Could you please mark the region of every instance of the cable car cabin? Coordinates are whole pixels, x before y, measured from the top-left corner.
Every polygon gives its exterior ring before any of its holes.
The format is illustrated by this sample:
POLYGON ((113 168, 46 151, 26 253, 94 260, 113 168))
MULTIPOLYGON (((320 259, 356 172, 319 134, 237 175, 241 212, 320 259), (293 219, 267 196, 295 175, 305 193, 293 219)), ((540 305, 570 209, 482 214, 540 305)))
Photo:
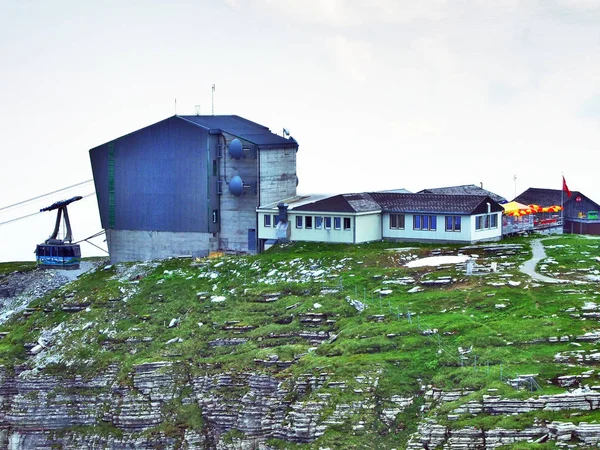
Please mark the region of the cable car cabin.
POLYGON ((40 211, 46 211, 57 210, 57 216, 53 232, 49 238, 42 244, 38 244, 36 248, 36 258, 38 267, 49 269, 80 269, 81 254, 80 245, 72 242, 72 232, 67 209, 67 205, 82 198, 81 195, 70 199, 57 202, 48 207, 40 209, 40 211), (59 227, 63 220, 66 228, 66 236, 62 239, 58 239, 59 227))
POLYGON ((66 244, 58 245, 38 244, 36 250, 36 256, 38 267, 52 269, 63 269, 72 270, 80 268, 81 254, 80 244, 66 244))

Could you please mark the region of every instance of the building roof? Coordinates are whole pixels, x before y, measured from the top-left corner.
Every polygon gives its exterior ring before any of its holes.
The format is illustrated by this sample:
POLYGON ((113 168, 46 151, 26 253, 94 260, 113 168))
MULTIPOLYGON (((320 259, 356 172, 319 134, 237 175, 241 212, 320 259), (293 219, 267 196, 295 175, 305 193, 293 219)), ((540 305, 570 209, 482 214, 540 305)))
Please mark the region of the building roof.
POLYGON ((560 189, 529 188, 514 199, 517 201, 526 204, 534 204, 544 206, 561 205, 561 202, 565 204, 574 201, 579 196, 583 197, 600 209, 600 205, 595 202, 585 195, 578 191, 571 191, 571 197, 567 197, 566 193, 560 189))
MULTIPOLYGON (((288 204, 290 210, 304 212, 359 213, 364 212, 375 212, 379 211, 405 213, 419 213, 460 214, 469 215, 487 212, 487 203, 490 203, 490 211, 495 212, 503 211, 502 206, 488 196, 476 195, 413 194, 409 193, 381 192, 372 192, 370 193, 356 193, 335 195, 324 198, 319 198, 315 201, 313 197, 304 197, 299 201, 282 201, 288 204)), ((276 204, 262 206, 261 209, 270 208, 275 208, 276 204)))
POLYGON ((455 195, 418 193, 414 194, 376 193, 369 193, 373 199, 379 204, 384 211, 388 212, 411 213, 432 213, 455 214, 465 214, 469 215, 479 213, 483 213, 487 211, 487 203, 490 203, 490 208, 491 212, 495 212, 502 211, 502 207, 489 196, 475 195, 455 195))
POLYGON ((394 189, 392 189, 386 190, 378 191, 376 192, 389 193, 412 193, 412 192, 406 189, 402 188, 398 188, 394 189))
POLYGON ((498 203, 503 203, 507 202, 507 199, 490 191, 484 189, 478 186, 472 184, 470 185, 464 185, 445 187, 424 189, 418 192, 420 194, 425 193, 432 194, 455 195, 480 195, 488 196, 498 203))
POLYGON ((208 130, 212 133, 226 132, 257 145, 262 148, 284 148, 289 147, 298 148, 298 143, 291 137, 288 139, 271 132, 267 127, 251 121, 236 115, 212 115, 208 116, 204 115, 176 116, 181 119, 208 130))
POLYGON ((295 207, 292 209, 295 211, 328 212, 344 212, 349 213, 370 212, 382 210, 380 206, 368 193, 353 193, 349 194, 342 194, 329 197, 321 200, 295 207))

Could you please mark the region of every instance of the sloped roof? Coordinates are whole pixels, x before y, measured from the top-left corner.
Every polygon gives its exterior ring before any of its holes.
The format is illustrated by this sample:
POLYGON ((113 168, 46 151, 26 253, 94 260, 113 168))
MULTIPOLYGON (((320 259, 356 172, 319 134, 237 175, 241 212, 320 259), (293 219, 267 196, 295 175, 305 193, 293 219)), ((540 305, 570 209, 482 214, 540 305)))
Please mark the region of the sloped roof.
POLYGON ((502 203, 507 202, 507 199, 499 195, 475 185, 471 184, 472 185, 464 185, 445 187, 424 189, 418 192, 420 194, 425 193, 432 194, 455 195, 481 195, 488 196, 498 203, 502 203))
POLYGON ((502 207, 495 201, 488 196, 474 195, 454 195, 418 193, 413 194, 375 193, 370 193, 371 197, 387 212, 422 213, 467 214, 484 213, 487 209, 486 203, 490 203, 492 213, 493 212, 503 211, 502 207))
POLYGON ((341 194, 291 208, 295 211, 330 212, 349 213, 383 211, 388 212, 411 213, 472 214, 483 213, 487 212, 487 203, 490 203, 492 212, 504 211, 499 204, 488 196, 464 195, 422 194, 379 192, 365 193, 341 194))
POLYGON ((571 191, 572 196, 570 198, 560 189, 529 188, 514 199, 517 201, 526 204, 535 204, 543 206, 561 205, 561 199, 564 204, 574 201, 577 196, 583 197, 600 209, 600 205, 595 202, 585 195, 578 191, 571 191))
POLYGON ((373 200, 369 194, 365 193, 353 193, 351 194, 341 194, 326 198, 315 202, 309 203, 293 208, 294 211, 328 212, 342 212, 353 213, 360 212, 379 211, 381 208, 379 204, 373 200))
POLYGON ((292 138, 288 139, 273 133, 266 127, 236 115, 219 115, 213 116, 193 115, 189 116, 175 116, 181 119, 192 123, 205 129, 217 132, 223 131, 253 143, 261 147, 273 147, 282 148, 291 147, 296 148, 299 144, 292 138))

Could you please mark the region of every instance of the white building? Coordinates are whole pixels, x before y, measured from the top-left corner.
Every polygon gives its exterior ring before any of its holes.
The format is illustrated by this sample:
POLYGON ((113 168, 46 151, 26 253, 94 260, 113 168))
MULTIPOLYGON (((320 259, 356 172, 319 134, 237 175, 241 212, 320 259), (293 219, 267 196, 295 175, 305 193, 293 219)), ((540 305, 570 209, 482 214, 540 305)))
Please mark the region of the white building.
POLYGON ((305 241, 354 244, 385 239, 403 241, 471 243, 498 240, 502 237, 502 207, 488 196, 468 195, 416 194, 389 192, 376 192, 372 193, 344 194, 324 198, 306 197, 295 197, 282 201, 288 208, 278 208, 278 202, 258 208, 258 237, 263 249, 265 244, 276 240, 305 241))

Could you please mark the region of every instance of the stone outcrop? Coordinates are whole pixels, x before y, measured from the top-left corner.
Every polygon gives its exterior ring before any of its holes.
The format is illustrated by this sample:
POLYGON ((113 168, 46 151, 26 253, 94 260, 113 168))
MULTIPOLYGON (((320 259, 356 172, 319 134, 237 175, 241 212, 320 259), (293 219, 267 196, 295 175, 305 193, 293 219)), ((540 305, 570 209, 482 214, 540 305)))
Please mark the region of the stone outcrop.
MULTIPOLYGON (((192 367, 170 362, 154 362, 136 366, 124 379, 117 364, 110 366, 100 374, 87 378, 77 375, 55 375, 18 366, 14 372, 0 366, 0 447, 13 450, 62 448, 66 449, 99 448, 250 448, 271 438, 297 443, 309 443, 321 436, 330 425, 350 420, 356 410, 374 409, 372 392, 378 377, 356 377, 363 388, 353 392, 364 392, 365 400, 349 405, 333 405, 331 394, 310 395, 322 388, 345 389, 345 386, 329 386, 329 373, 304 374, 290 380, 259 373, 217 373, 213 367, 192 367), (181 411, 186 408, 194 417, 186 423, 181 411), (223 440, 223 436, 233 431, 235 439, 223 440), (335 415, 325 414, 325 409, 333 409, 335 415)), ((395 396, 387 401, 394 406, 383 413, 391 420, 413 400, 395 396)))

